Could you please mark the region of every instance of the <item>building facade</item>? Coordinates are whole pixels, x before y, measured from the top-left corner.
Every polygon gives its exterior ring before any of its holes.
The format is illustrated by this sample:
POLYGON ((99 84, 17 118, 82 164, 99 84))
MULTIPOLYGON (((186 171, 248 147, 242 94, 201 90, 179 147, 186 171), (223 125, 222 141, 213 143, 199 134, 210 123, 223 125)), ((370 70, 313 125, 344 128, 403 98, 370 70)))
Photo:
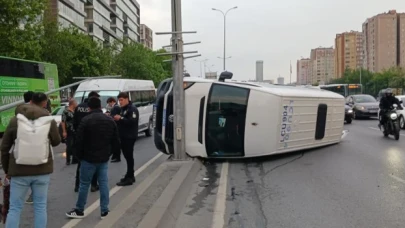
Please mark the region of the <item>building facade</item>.
POLYGON ((304 58, 306 59, 301 59, 297 61, 297 76, 296 83, 299 85, 305 85, 309 83, 311 83, 310 66, 311 66, 310 62, 311 62, 309 58, 304 58))
POLYGON ((337 34, 335 40, 335 56, 334 65, 335 67, 334 74, 336 78, 340 78, 343 76, 346 69, 353 69, 351 70, 362 68, 363 62, 363 36, 362 32, 352 31, 340 34, 337 34))
POLYGON ((364 40, 363 38, 364 61, 363 65, 365 69, 374 72, 378 72, 396 66, 400 66, 405 67, 405 61, 404 42, 403 40, 405 36, 405 13, 398 13, 394 10, 391 10, 386 13, 379 14, 366 20, 362 26, 364 40))
POLYGON ((310 66, 311 84, 327 83, 334 79, 335 79, 334 73, 335 67, 334 68, 335 51, 333 47, 326 48, 324 47, 318 47, 320 48, 313 49, 311 50, 310 57, 310 66))
POLYGON ((153 32, 149 27, 144 24, 141 24, 140 29, 140 42, 146 47, 150 49, 153 49, 153 32))
POLYGON ((68 27, 73 26, 77 28, 81 31, 90 35, 93 39, 101 44, 108 45, 117 39, 122 40, 126 37, 129 41, 140 42, 140 6, 136 0, 49 0, 50 11, 49 15, 60 24, 61 27, 68 27))

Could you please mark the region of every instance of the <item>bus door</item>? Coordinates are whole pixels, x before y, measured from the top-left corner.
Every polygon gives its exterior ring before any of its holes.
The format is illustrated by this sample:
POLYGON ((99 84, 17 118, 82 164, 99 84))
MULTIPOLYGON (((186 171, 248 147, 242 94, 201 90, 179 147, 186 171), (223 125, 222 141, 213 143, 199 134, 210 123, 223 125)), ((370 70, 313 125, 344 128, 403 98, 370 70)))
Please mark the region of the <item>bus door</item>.
POLYGON ((245 150, 244 146, 245 138, 245 128, 248 99, 250 90, 245 88, 235 87, 237 86, 218 84, 214 83, 211 87, 208 98, 207 106, 205 134, 205 145, 208 158, 209 157, 241 157, 245 155, 245 150))

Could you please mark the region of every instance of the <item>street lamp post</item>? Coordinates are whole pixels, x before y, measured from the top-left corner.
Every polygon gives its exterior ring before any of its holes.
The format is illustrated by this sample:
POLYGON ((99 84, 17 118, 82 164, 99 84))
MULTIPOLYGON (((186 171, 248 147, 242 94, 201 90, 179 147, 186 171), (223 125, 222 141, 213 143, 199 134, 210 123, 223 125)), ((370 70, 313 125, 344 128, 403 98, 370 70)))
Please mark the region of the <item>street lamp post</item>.
POLYGON ((224 45, 223 50, 224 48, 223 53, 223 69, 225 72, 226 68, 226 16, 228 12, 234 9, 237 9, 237 6, 234 7, 229 9, 225 12, 225 13, 221 10, 213 8, 212 9, 212 10, 217 11, 223 14, 224 18, 224 45))
POLYGON ((205 60, 195 60, 193 61, 199 62, 200 66, 200 74, 201 76, 199 77, 204 78, 202 72, 202 63, 204 63, 204 74, 205 72, 205 64, 207 60, 208 62, 208 59, 203 59, 205 60))

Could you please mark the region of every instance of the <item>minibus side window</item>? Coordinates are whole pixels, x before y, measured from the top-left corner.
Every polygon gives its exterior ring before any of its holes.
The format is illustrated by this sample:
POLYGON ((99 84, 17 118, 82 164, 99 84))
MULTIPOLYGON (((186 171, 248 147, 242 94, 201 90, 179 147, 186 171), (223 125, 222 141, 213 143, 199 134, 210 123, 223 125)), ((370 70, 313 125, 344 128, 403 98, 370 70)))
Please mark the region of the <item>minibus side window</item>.
POLYGON ((319 104, 317 113, 317 117, 315 133, 315 138, 316 140, 320 140, 324 138, 325 134, 326 125, 327 113, 327 105, 325 104, 319 104))
POLYGON ((207 155, 213 157, 219 157, 244 156, 245 125, 248 100, 250 90, 249 89, 219 84, 213 84, 209 93, 207 108, 205 130, 205 143, 207 155))

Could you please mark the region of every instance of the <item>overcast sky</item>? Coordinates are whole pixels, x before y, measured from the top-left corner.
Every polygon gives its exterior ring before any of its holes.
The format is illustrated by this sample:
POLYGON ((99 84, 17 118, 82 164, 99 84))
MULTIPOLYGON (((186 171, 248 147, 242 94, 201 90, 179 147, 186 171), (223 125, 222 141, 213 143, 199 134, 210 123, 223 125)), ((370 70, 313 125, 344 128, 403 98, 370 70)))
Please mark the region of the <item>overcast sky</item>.
MULTIPOLYGON (((207 70, 222 72, 223 68, 222 60, 217 58, 223 56, 223 15, 210 9, 215 8, 225 10, 238 5, 238 9, 229 12, 227 18, 227 56, 233 56, 227 60, 227 70, 233 72, 235 79, 255 79, 255 60, 264 60, 264 79, 276 79, 279 75, 285 78, 285 82, 289 82, 290 72, 290 60, 292 65, 292 82, 296 81, 296 61, 301 57, 309 57, 310 49, 321 46, 328 47, 333 46, 336 33, 354 30, 361 31, 362 23, 369 17, 395 8, 398 12, 405 12, 405 0, 267 0, 182 0, 183 31, 197 31, 197 34, 184 34, 184 42, 201 41, 202 44, 188 46, 186 50, 197 50, 202 56, 198 58, 189 59, 185 61, 186 69, 192 76, 200 76, 200 63, 193 61, 207 59, 207 70)), ((138 0, 141 6, 141 23, 148 25, 155 32, 171 31, 171 0, 138 0)), ((170 36, 154 36, 154 50, 170 43, 170 36)))

